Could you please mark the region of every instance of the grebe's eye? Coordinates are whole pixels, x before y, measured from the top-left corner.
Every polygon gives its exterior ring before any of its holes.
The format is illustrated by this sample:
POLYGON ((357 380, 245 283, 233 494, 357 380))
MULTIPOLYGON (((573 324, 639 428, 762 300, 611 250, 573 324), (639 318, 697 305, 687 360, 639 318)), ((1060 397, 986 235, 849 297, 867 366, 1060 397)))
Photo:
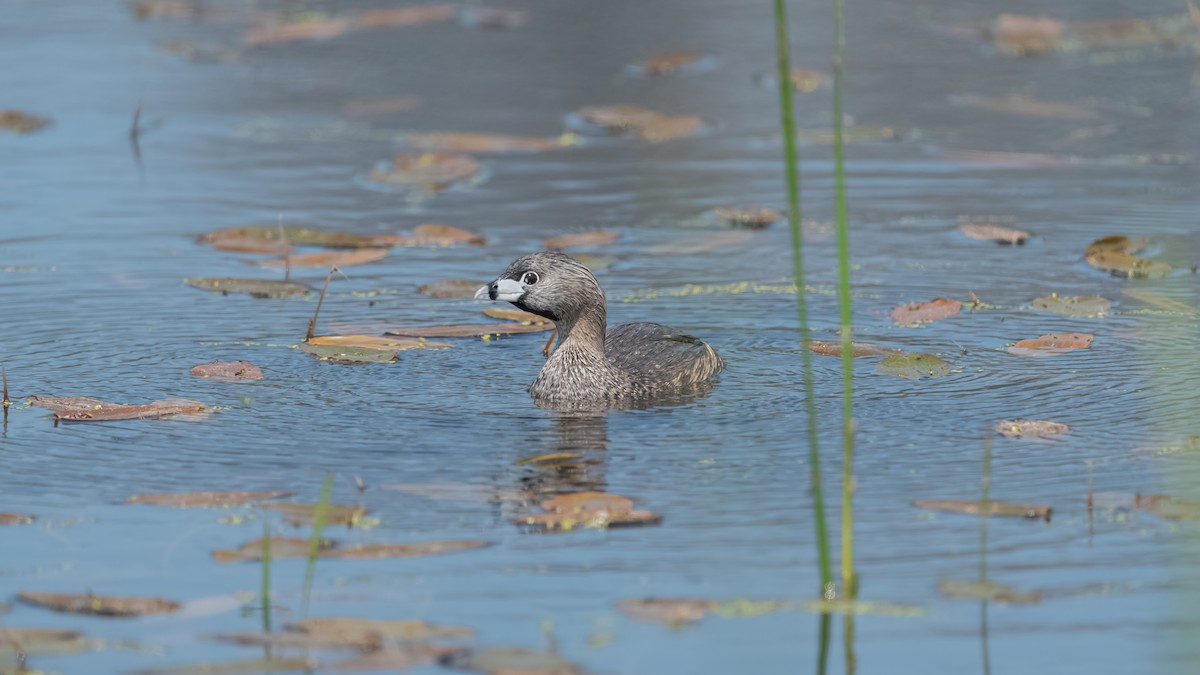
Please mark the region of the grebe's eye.
POLYGON ((535 272, 530 271, 525 273, 522 277, 522 283, 527 285, 531 285, 536 284, 539 280, 539 275, 535 272))

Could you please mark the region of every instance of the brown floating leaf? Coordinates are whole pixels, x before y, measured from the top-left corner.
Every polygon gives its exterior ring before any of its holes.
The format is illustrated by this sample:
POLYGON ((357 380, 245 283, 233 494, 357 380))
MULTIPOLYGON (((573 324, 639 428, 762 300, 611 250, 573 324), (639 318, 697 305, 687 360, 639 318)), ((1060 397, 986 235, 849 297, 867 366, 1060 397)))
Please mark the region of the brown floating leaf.
POLYGON ((1013 355, 1039 357, 1065 353, 1078 349, 1090 347, 1094 339, 1094 335, 1082 333, 1071 333, 1067 334, 1047 334, 1034 339, 1023 339, 1006 350, 1013 355))
POLYGON ((1035 298, 1032 305, 1036 309, 1074 318, 1101 318, 1108 314, 1112 304, 1107 299, 1096 296, 1060 296, 1056 294, 1035 298))
POLYGON ((1020 56, 1032 56, 1056 51, 1062 48, 1066 25, 1061 21, 1047 17, 1037 17, 1009 14, 1001 14, 993 22, 987 32, 997 49, 1003 52, 1020 56))
POLYGON ((1162 277, 1169 273, 1172 268, 1167 263, 1151 259, 1138 257, 1133 254, 1145 248, 1148 243, 1144 240, 1133 240, 1123 235, 1113 235, 1094 240, 1085 249, 1085 259, 1092 266, 1120 277, 1135 278, 1162 277))
POLYGON ((807 68, 793 67, 791 71, 791 79, 794 92, 801 93, 809 93, 829 84, 830 78, 822 72, 807 68))
POLYGON ((560 495, 544 501, 540 506, 551 513, 574 514, 604 511, 615 514, 622 513, 627 513, 633 510, 634 503, 632 499, 622 496, 598 492, 585 491, 560 495))
MULTIPOLYGON (((107 646, 103 641, 86 638, 79 631, 41 628, 14 628, 0 627, 0 660, 9 661, 15 657, 67 655, 101 649, 107 646)), ((8 675, 29 675, 30 671, 21 668, 6 670, 0 665, 0 671, 8 675)))
POLYGON ((693 136, 703 128, 703 122, 700 117, 691 115, 685 116, 664 116, 648 121, 633 129, 633 135, 640 140, 656 143, 693 136))
POLYGON ((697 598, 635 598, 615 602, 616 609, 636 619, 671 625, 680 625, 697 621, 717 609, 719 603, 713 600, 697 598))
MULTIPOLYGON (((272 560, 303 558, 308 556, 310 544, 310 539, 273 536, 270 539, 270 552, 272 560)), ((242 544, 234 549, 217 549, 212 552, 214 560, 219 563, 260 561, 262 557, 263 547, 263 539, 259 538, 242 544)), ((322 550, 332 549, 336 545, 333 541, 322 540, 318 546, 322 550)))
POLYGON ((965 581, 939 580, 937 585, 939 590, 944 597, 951 599, 982 600, 1010 604, 1036 604, 1042 600, 1042 594, 1037 591, 1018 591, 1010 586, 989 581, 965 581))
POLYGON ((312 289, 305 285, 299 283, 283 281, 242 278, 185 278, 184 283, 194 287, 224 294, 235 293, 244 293, 256 298, 281 298, 303 296, 309 294, 312 289))
POLYGON ((449 347, 450 343, 433 342, 413 339, 400 339, 375 336, 352 335, 348 336, 317 336, 304 343, 312 346, 349 347, 375 350, 386 352, 395 352, 409 349, 431 347, 449 347))
POLYGON ((966 95, 951 97, 954 103, 987 111, 1028 117, 1082 121, 1094 120, 1099 116, 1095 110, 1086 106, 1062 102, 1045 101, 1018 95, 1003 97, 994 97, 966 95))
POLYGON ((902 324, 913 324, 932 321, 950 317, 958 314, 961 310, 961 301, 947 298, 935 298, 934 300, 924 303, 912 303, 894 308, 890 315, 893 321, 902 324))
POLYGON ((387 256, 389 251, 385 248, 365 248, 351 251, 328 252, 290 256, 282 258, 260 261, 256 264, 264 267, 277 268, 289 268, 328 267, 335 266, 339 268, 370 263, 380 260, 387 256))
MULTIPOLYGON (((904 355, 902 350, 867 343, 851 342, 852 354, 853 358, 904 355)), ((820 355, 840 357, 842 353, 841 342, 810 340, 808 344, 810 350, 820 355)))
POLYGON ((577 114, 582 123, 582 130, 597 129, 610 134, 625 135, 652 142, 659 142, 693 135, 703 127, 701 118, 694 116, 670 116, 637 106, 625 104, 609 106, 588 106, 580 109, 577 114))
POLYGON ((78 594, 66 594, 31 592, 19 592, 16 597, 22 602, 59 612, 68 613, 120 617, 130 617, 155 614, 171 613, 180 609, 181 605, 177 602, 155 597, 133 597, 94 595, 90 593, 78 594))
POLYGON ((327 18, 314 15, 298 21, 261 26, 250 29, 243 38, 243 44, 251 46, 310 39, 326 39, 339 36, 352 27, 350 20, 343 18, 327 18))
POLYGON ((969 238, 979 240, 993 241, 1000 244, 1011 245, 1023 245, 1031 235, 1029 232, 1022 230, 994 224, 968 223, 959 224, 959 230, 969 238))
MULTIPOLYGON (((289 503, 258 504, 258 508, 282 513, 286 522, 292 525, 299 526, 312 524, 320 504, 289 503)), ((325 514, 325 525, 344 525, 352 527, 359 525, 368 510, 364 507, 333 504, 327 504, 325 514)))
POLYGON ((50 118, 37 116, 11 109, 0 109, 0 130, 10 131, 19 134, 29 134, 43 129, 51 124, 50 118))
POLYGON ((317 635, 308 635, 300 633, 279 633, 235 632, 233 633, 218 633, 206 636, 206 638, 218 642, 230 643, 242 646, 266 647, 271 649, 291 651, 348 649, 372 651, 382 648, 382 644, 377 633, 374 641, 360 643, 317 635))
POLYGON ((716 207, 709 212, 712 218, 726 223, 734 227, 740 227, 750 229, 763 229, 776 222, 780 222, 786 217, 786 213, 777 209, 762 207, 749 208, 743 207, 716 207))
POLYGON ((269 672, 310 672, 317 667, 316 661, 308 658, 261 658, 257 659, 216 662, 204 662, 185 665, 138 669, 129 671, 130 675, 256 675, 269 672))
POLYGON ((320 555, 323 558, 350 559, 369 559, 408 558, 459 552, 488 547, 492 543, 482 540, 439 540, 408 544, 365 544, 333 549, 320 555))
POLYGON ((218 250, 230 252, 260 253, 267 254, 290 254, 293 248, 287 240, 278 237, 278 231, 273 237, 257 231, 251 231, 253 228, 237 228, 218 231, 204 235, 199 238, 200 243, 208 243, 218 250))
POLYGON ((373 169, 369 174, 369 179, 379 183, 412 187, 429 192, 440 192, 457 183, 465 183, 476 177, 480 168, 479 162, 469 155, 438 152, 416 154, 400 154, 395 156, 390 166, 373 169))
POLYGON ((561 149, 580 144, 581 140, 573 134, 565 134, 555 137, 535 137, 463 132, 432 132, 430 133, 409 133, 404 136, 405 144, 419 149, 479 153, 538 152, 561 149))
POLYGON ((163 417, 173 415, 200 413, 206 410, 206 406, 198 402, 185 399, 167 399, 144 405, 130 405, 109 403, 91 397, 65 397, 59 398, 36 396, 30 396, 29 401, 31 405, 46 408, 54 411, 56 419, 70 421, 100 421, 163 417))
MULTIPOLYGON (((379 248, 393 245, 396 236, 383 234, 361 234, 329 231, 313 226, 265 224, 217 230, 200 236, 197 241, 210 244, 219 248, 222 243, 231 241, 253 246, 252 242, 256 240, 263 242, 263 246, 271 245, 280 246, 287 243, 301 245, 319 246, 329 248, 379 248)), ((255 250, 250 252, 287 252, 271 250, 255 250)))
POLYGON ((1135 508, 1149 511, 1162 518, 1170 520, 1200 520, 1200 502, 1188 500, 1177 499, 1165 494, 1137 494, 1135 498, 1135 508))
POLYGON ((461 5, 458 10, 459 25, 470 28, 497 29, 514 29, 525 25, 528 20, 528 12, 517 10, 507 10, 482 6, 475 4, 461 5))
POLYGON ((923 353, 903 353, 889 356, 876 364, 876 370, 883 373, 907 379, 918 380, 924 377, 936 378, 949 374, 950 370, 949 364, 935 355, 923 353))
POLYGON ((466 279, 446 279, 422 285, 418 288, 418 292, 429 297, 446 299, 450 298, 471 299, 483 284, 477 281, 466 279))
POLYGON ((486 307, 483 311, 488 316, 494 318, 521 323, 530 323, 535 324, 540 323, 553 325, 553 322, 546 318, 535 314, 514 308, 492 307, 486 307))
POLYGON ((619 232, 610 230, 594 230, 582 232, 565 234, 543 239, 542 244, 545 249, 564 249, 572 247, 583 247, 602 246, 611 244, 618 240, 621 236, 619 232))
POLYGON ((435 337, 445 338, 494 336, 542 332, 554 329, 554 325, 546 323, 526 324, 506 323, 508 324, 471 324, 407 327, 389 328, 384 335, 406 336, 414 338, 435 337))
POLYGON ((426 640, 436 638, 469 638, 474 636, 474 630, 465 627, 433 625, 419 620, 377 620, 353 617, 320 617, 289 623, 284 627, 287 631, 314 636, 355 646, 365 651, 380 643, 381 639, 401 641, 426 640))
POLYGON ((537 466, 559 466, 568 464, 583 457, 582 453, 572 452, 559 452, 526 457, 516 461, 515 465, 524 465, 529 464, 537 466))
POLYGON ((412 5, 403 7, 368 10, 360 12, 355 16, 355 26, 363 28, 394 27, 407 27, 452 20, 458 14, 455 5, 443 3, 430 3, 432 4, 412 5))
POLYGON ((18 525, 29 524, 33 522, 35 518, 31 515, 19 513, 0 512, 0 525, 18 525))
POLYGON ((343 106, 343 112, 348 115, 357 116, 367 116, 397 113, 410 111, 419 107, 423 101, 419 96, 404 96, 395 98, 370 100, 354 100, 346 102, 343 106))
POLYGON ((136 0, 130 3, 130 8, 137 19, 173 18, 193 18, 202 14, 208 10, 194 0, 136 0))
POLYGON ((518 647, 489 647, 477 649, 462 649, 448 655, 441 661, 442 665, 455 669, 483 673, 490 675, 584 675, 583 669, 553 653, 536 651, 518 647))
POLYGON ((700 62, 703 57, 699 53, 688 51, 674 51, 651 57, 636 64, 636 70, 643 74, 651 76, 662 76, 674 74, 689 66, 700 62))
POLYGON ((238 380, 262 380, 264 376, 260 368, 246 361, 222 362, 215 361, 210 363, 197 365, 191 369, 191 374, 202 377, 238 380))
POLYGON ((353 671, 406 672, 413 668, 434 663, 457 652, 461 648, 445 645, 437 645, 426 643, 412 643, 403 645, 389 644, 377 651, 368 652, 348 659, 331 663, 322 663, 322 671, 337 672, 353 671))
POLYGON ((1035 420, 1019 419, 1017 420, 1004 420, 997 423, 995 428, 997 433, 1006 438, 1038 438, 1065 434, 1069 432, 1069 425, 1045 420, 1035 420))
POLYGON ((225 508, 290 496, 292 491, 244 492, 215 491, 211 492, 179 493, 151 493, 139 494, 127 499, 122 503, 168 506, 178 508, 211 507, 225 508))
POLYGON ((528 527, 532 529, 568 531, 579 528, 605 529, 610 528, 660 525, 663 519, 662 515, 644 511, 612 512, 602 510, 574 513, 554 513, 532 514, 511 519, 512 524, 528 527))
POLYGON ((486 245, 486 239, 483 235, 460 228, 442 224, 420 224, 414 228, 413 242, 419 245, 433 245, 448 246, 461 243, 477 246, 486 245))
MULTIPOLYGON (((1049 523, 1051 517, 1052 509, 1048 506, 1026 505, 1014 504, 998 501, 988 501, 988 511, 989 515, 1022 517, 1030 519, 1042 519, 1049 523)), ((978 515, 980 511, 980 500, 916 500, 912 503, 917 507, 932 510, 953 513, 978 515)))

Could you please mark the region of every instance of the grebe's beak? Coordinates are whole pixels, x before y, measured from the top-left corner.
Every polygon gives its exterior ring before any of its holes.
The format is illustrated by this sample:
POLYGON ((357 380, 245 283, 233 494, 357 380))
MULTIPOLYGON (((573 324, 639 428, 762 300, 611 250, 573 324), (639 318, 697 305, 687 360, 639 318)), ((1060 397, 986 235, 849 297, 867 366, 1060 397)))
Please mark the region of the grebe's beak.
POLYGON ((517 302, 525 295, 525 284, 512 279, 499 279, 480 288, 474 295, 475 300, 495 300, 513 302, 517 302))

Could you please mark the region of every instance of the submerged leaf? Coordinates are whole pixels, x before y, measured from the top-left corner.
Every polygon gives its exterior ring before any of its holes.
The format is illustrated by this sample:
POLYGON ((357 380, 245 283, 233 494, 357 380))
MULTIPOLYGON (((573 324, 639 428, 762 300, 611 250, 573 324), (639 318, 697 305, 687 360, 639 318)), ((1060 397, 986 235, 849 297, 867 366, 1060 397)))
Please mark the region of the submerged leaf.
POLYGON ((911 354, 901 354, 889 356, 877 364, 876 368, 879 372, 904 378, 916 380, 926 377, 934 378, 949 374, 950 370, 949 364, 935 355, 922 353, 913 353, 911 354))
POLYGON ((912 303, 894 308, 891 313, 891 319, 897 323, 909 325, 946 318, 956 315, 961 311, 961 301, 947 298, 936 298, 931 301, 923 303, 912 303))
POLYGON ((352 559, 361 560, 372 559, 409 558, 460 552, 488 547, 492 543, 482 540, 436 540, 409 544, 365 544, 335 548, 319 556, 323 558, 352 559))
POLYGON ((483 284, 477 281, 466 279, 445 279, 422 285, 418 288, 418 292, 429 297, 444 299, 456 298, 461 299, 473 299, 477 291, 483 284))
POLYGON ((185 278, 184 283, 194 287, 224 294, 235 293, 245 293, 257 298, 281 298, 303 296, 309 294, 312 289, 305 285, 299 283, 284 281, 242 278, 185 278))
MULTIPOLYGON (((867 343, 851 342, 851 353, 854 358, 867 357, 874 357, 900 355, 905 353, 901 350, 867 343)), ((808 346, 811 351, 820 355, 840 357, 842 353, 842 346, 840 342, 828 341, 808 340, 808 346)))
MULTIPOLYGON (((1042 519, 1049 523, 1051 516, 1052 508, 1047 506, 1012 504, 1000 501, 987 501, 988 515, 1020 517, 1031 519, 1042 519)), ((979 515, 981 504, 979 500, 916 500, 912 503, 919 508, 952 513, 979 515)))
POLYGON ((246 361, 220 362, 214 362, 198 365, 191 368, 191 374, 202 377, 235 380, 258 380, 263 379, 264 375, 258 367, 246 361))
MULTIPOLYGON (((272 560, 306 558, 309 554, 310 540, 306 538, 299 538, 272 536, 270 540, 270 555, 272 560)), ((258 561, 262 559, 263 549, 263 539, 259 538, 242 544, 234 549, 216 549, 211 553, 216 563, 243 562, 258 561)), ((333 541, 323 540, 318 544, 321 550, 331 549, 337 545, 333 541)))
MULTIPOLYGON (((322 506, 321 504, 289 503, 268 503, 256 505, 260 508, 281 513, 287 523, 296 526, 310 525, 315 521, 316 513, 322 506)), ((325 504, 325 525, 345 525, 349 527, 353 527, 360 524, 367 513, 367 508, 359 506, 350 506, 334 504, 325 504)))
MULTIPOLYGON (((0 659, 9 660, 31 656, 47 656, 75 654, 104 648, 105 643, 84 637, 79 631, 59 629, 37 628, 0 627, 0 659)), ((13 672, 18 675, 26 675, 25 671, 19 669, 13 672)))
POLYGON ((1018 419, 1016 420, 1004 420, 997 423, 995 428, 997 433, 1006 438, 1038 438, 1061 435, 1069 432, 1069 425, 1045 420, 1036 420, 1018 419))
POLYGON ((419 338, 436 337, 443 338, 495 336, 541 332, 555 329, 554 325, 546 323, 528 324, 506 323, 508 324, 470 324, 408 327, 397 327, 388 329, 384 335, 406 336, 412 338, 419 338))
POLYGON ((1032 304, 1035 309, 1073 318, 1101 318, 1108 314, 1111 307, 1110 301, 1104 298, 1096 296, 1060 296, 1056 294, 1035 298, 1032 304))
POLYGON ((620 232, 609 230, 594 230, 583 232, 564 234, 542 240, 543 247, 547 249, 564 249, 574 247, 587 247, 602 246, 612 244, 620 238, 620 232))
POLYGON ((177 493, 144 493, 128 498, 122 503, 131 504, 144 504, 166 506, 181 508, 207 507, 228 508, 268 500, 291 496, 292 491, 246 492, 227 492, 216 491, 211 492, 177 493))
POLYGON ((295 269, 313 267, 345 267, 370 263, 380 260, 387 256, 389 252, 387 248, 364 248, 359 250, 307 254, 260 261, 256 264, 264 267, 279 268, 289 267, 295 269))
POLYGON ((167 399, 144 405, 130 405, 109 403, 98 399, 87 397, 65 397, 59 398, 35 396, 29 396, 30 405, 46 408, 54 411, 56 419, 70 421, 100 421, 151 418, 199 413, 207 409, 205 405, 188 399, 167 399))
POLYGON ((698 621, 708 614, 716 610, 719 603, 711 599, 691 598, 636 598, 618 601, 614 606, 621 612, 637 619, 675 626, 698 621))
POLYGON ((1036 604, 1042 600, 1042 594, 1037 591, 1018 591, 1011 586, 988 581, 965 581, 939 580, 937 584, 939 590, 944 597, 951 599, 980 600, 1009 604, 1036 604))
POLYGON ((1006 245, 1023 245, 1031 235, 1028 231, 1018 229, 995 224, 973 223, 967 222, 959 225, 959 230, 969 238, 977 240, 991 241, 1006 245))
POLYGON ((120 617, 129 617, 177 612, 181 606, 179 602, 153 597, 136 597, 96 595, 91 593, 77 594, 44 593, 36 592, 18 592, 17 599, 24 603, 64 613, 120 617))
POLYGON ((468 182, 476 177, 480 169, 479 162, 469 155, 438 152, 416 154, 400 154, 395 156, 390 165, 375 168, 369 174, 368 179, 383 184, 412 187, 428 192, 440 192, 454 185, 468 182))
POLYGON ((1192 316, 1196 314, 1197 310, 1193 307, 1173 299, 1151 292, 1139 289, 1123 289, 1122 293, 1128 296, 1154 306, 1162 310, 1167 312, 1184 316, 1192 316))
POLYGON ((1137 494, 1135 498, 1134 507, 1148 511, 1162 518, 1170 520, 1200 520, 1200 502, 1189 500, 1177 499, 1165 494, 1137 494))
POLYGON ((1006 350, 1013 355, 1035 357, 1047 356, 1065 353, 1078 349, 1090 347, 1096 336, 1083 333, 1070 333, 1068 334, 1047 334, 1034 339, 1023 339, 1006 350))

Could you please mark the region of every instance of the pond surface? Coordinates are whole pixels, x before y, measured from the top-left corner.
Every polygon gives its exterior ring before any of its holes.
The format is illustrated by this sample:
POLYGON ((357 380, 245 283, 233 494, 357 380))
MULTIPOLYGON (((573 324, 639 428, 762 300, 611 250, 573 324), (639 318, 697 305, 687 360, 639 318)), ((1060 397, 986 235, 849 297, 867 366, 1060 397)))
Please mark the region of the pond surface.
MULTIPOLYGON (((2 106, 54 117, 54 126, 27 136, 0 133, 0 356, 14 401, 0 440, 0 510, 35 514, 35 524, 0 528, 0 601, 24 590, 160 596, 193 603, 182 615, 120 620, 64 615, 17 603, 0 620, 5 627, 74 627, 112 644, 89 654, 32 656, 29 666, 62 673, 99 673, 260 656, 262 651, 202 640, 215 631, 255 631, 259 564, 214 564, 210 552, 260 537, 265 518, 277 535, 308 536, 265 510, 183 510, 118 504, 135 493, 286 489, 313 503, 326 472, 334 473, 333 502, 367 506, 375 526, 328 533, 345 544, 481 538, 490 548, 436 557, 318 562, 310 615, 422 619, 474 628, 478 644, 557 648, 590 673, 805 673, 816 664, 818 616, 798 611, 705 620, 677 630, 618 614, 613 602, 643 596, 802 601, 818 594, 802 373, 786 226, 740 233, 696 218, 716 206, 785 206, 775 90, 760 81, 775 61, 769 3, 523 0, 503 6, 530 12, 527 26, 493 31, 444 22, 240 47, 248 26, 271 11, 353 14, 359 3, 212 3, 228 14, 139 21, 123 3, 4 1, 2 106), (707 395, 636 410, 574 416, 537 409, 524 391, 543 361, 539 333, 402 353, 396 364, 332 364, 292 349, 302 338, 317 297, 262 300, 186 287, 184 277, 281 277, 194 240, 211 229, 281 221, 368 234, 408 233, 417 223, 446 223, 485 234, 487 246, 401 247, 332 281, 317 332, 379 335, 387 326, 484 322, 478 302, 422 296, 419 285, 450 277, 487 281, 548 236, 600 228, 621 232, 616 244, 578 251, 616 258, 597 275, 609 295, 609 321, 662 321, 703 337, 729 366, 707 395), (402 131, 467 131, 556 137, 571 110, 620 102, 706 120, 700 136, 653 144, 612 138, 540 154, 480 153, 487 180, 423 199, 372 186, 365 175, 400 150, 402 131), (666 517, 660 527, 534 535, 509 524, 543 496, 585 489, 612 491, 666 517), (206 420, 57 423, 27 396, 90 396, 129 404, 182 395, 218 408, 206 420), (709 53, 712 67, 667 77, 631 77, 625 65, 671 49, 709 53), (193 364, 241 358, 261 366, 265 380, 234 384, 192 377, 193 364), (384 488, 389 484, 476 486, 477 499, 441 500, 384 488), (518 460, 559 451, 583 455, 567 470, 541 470, 518 460), (419 97, 411 110, 363 114, 363 102, 419 97), (197 62, 161 47, 173 41, 204 50, 197 62), (139 104, 141 130, 135 154, 128 131, 139 104)), ((855 539, 862 600, 920 607, 921 617, 860 616, 855 641, 860 673, 982 672, 980 603, 942 597, 937 582, 979 577, 979 519, 913 507, 915 499, 979 499, 985 441, 999 420, 1033 417, 1069 424, 1067 436, 1041 441, 994 438, 991 498, 1053 507, 1052 520, 989 519, 988 578, 1045 596, 1036 604, 985 607, 992 673, 1191 672, 1197 662, 1193 525, 1132 508, 1136 494, 1188 495, 1195 462, 1179 441, 1196 431, 1196 318, 1125 294, 1132 288, 1195 306, 1200 134, 1195 52, 1189 44, 1124 46, 1027 58, 1006 56, 961 26, 993 21, 996 5, 925 0, 848 8, 847 108, 855 129, 895 132, 847 147, 856 339, 945 358, 950 375, 914 381, 877 373, 873 358, 855 361, 855 539), (1179 268, 1165 279, 1128 281, 1087 266, 1084 246, 1110 233, 1146 238, 1179 268), (987 305, 916 328, 891 322, 893 306, 973 293, 987 305), (1045 358, 1015 357, 1004 348, 1021 339, 1071 331, 1095 334, 1091 348, 1045 358), (1110 316, 1077 320, 1031 309, 1032 299, 1052 293, 1110 298, 1110 316), (1023 247, 970 240, 958 231, 959 218, 995 218, 1036 235, 1023 247), (987 104, 1014 94, 1071 105, 1054 115, 987 104)), ((801 147, 813 336, 837 339, 831 149, 813 141, 801 147)), ((816 401, 831 523, 836 523, 841 413, 839 360, 815 356, 816 401)), ((1053 2, 1007 7, 1073 21, 1181 15, 1177 1, 1053 2)), ((825 3, 790 2, 795 63, 827 72, 831 12, 825 3)), ((304 561, 283 560, 271 569, 276 624, 300 616, 304 561)), ((801 128, 829 128, 829 88, 796 96, 801 128)), ((319 288, 324 269, 293 270, 292 279, 319 288)), ((845 669, 839 644, 829 667, 845 669)))

